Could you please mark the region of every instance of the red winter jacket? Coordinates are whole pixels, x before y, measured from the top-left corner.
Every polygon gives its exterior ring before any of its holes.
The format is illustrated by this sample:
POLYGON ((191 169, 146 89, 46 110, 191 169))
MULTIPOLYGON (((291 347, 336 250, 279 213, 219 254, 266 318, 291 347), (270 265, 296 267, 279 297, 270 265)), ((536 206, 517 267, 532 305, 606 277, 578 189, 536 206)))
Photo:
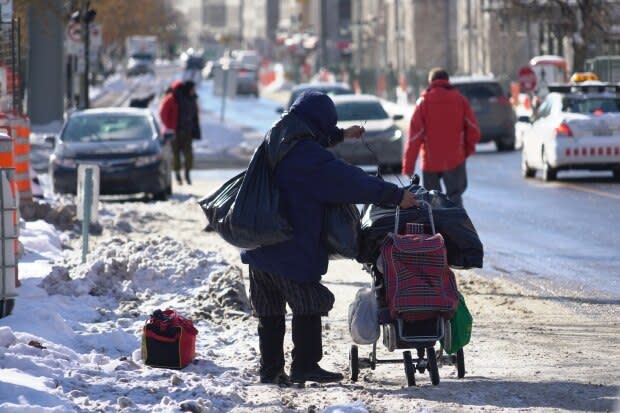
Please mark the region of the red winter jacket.
POLYGON ((181 81, 175 81, 171 86, 172 91, 165 95, 160 103, 159 111, 160 119, 162 123, 166 130, 176 131, 178 126, 178 121, 179 115, 178 104, 174 97, 174 92, 183 86, 181 81))
POLYGON ((420 98, 411 119, 408 138, 403 155, 402 173, 406 175, 412 175, 414 171, 419 152, 421 152, 421 170, 428 172, 442 172, 455 168, 464 162, 466 158, 475 152, 475 145, 480 139, 480 132, 476 118, 467 99, 463 96, 446 80, 434 80, 430 86, 420 98))

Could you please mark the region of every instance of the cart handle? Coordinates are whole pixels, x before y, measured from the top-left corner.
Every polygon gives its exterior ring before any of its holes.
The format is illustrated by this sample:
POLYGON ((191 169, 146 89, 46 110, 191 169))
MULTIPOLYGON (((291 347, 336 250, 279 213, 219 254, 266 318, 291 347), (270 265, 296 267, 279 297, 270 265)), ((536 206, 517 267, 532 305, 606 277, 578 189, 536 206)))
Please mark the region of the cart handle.
MULTIPOLYGON (((427 208, 429 215, 429 220, 431 227, 432 231, 432 235, 436 233, 433 215, 432 212, 432 208, 431 204, 426 201, 422 200, 417 200, 418 206, 423 205, 427 208)), ((396 208, 395 224, 394 229, 394 234, 398 234, 399 222, 400 211, 400 207, 399 204, 396 208)))

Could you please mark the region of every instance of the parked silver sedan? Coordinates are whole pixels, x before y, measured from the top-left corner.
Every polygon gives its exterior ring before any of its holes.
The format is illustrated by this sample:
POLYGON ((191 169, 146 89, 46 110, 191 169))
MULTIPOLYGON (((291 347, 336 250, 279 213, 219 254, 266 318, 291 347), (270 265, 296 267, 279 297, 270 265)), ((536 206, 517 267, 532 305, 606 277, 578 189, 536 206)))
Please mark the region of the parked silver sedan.
POLYGON ((620 86, 595 82, 569 86, 550 87, 550 92, 531 118, 531 126, 524 135, 522 153, 522 175, 526 178, 535 177, 537 170, 541 170, 543 180, 550 181, 557 179, 557 172, 565 170, 611 170, 615 180, 620 181, 620 86))

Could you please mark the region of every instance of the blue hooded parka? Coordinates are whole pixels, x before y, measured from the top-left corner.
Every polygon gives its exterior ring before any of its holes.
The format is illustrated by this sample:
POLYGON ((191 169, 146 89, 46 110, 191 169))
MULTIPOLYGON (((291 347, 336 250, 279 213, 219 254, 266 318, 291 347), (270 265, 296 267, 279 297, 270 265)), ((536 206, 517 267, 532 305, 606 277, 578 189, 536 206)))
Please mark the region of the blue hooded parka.
POLYGON ((369 175, 361 169, 336 158, 327 148, 343 141, 343 130, 336 127, 337 115, 335 107, 330 97, 320 91, 310 90, 302 93, 291 106, 289 111, 272 127, 265 137, 269 161, 274 173, 275 181, 280 191, 282 212, 293 228, 293 238, 280 243, 241 252, 241 261, 262 271, 286 277, 298 283, 318 282, 328 269, 328 252, 322 235, 325 230, 323 223, 326 205, 346 203, 357 204, 375 203, 396 205, 402 200, 403 188, 369 175))

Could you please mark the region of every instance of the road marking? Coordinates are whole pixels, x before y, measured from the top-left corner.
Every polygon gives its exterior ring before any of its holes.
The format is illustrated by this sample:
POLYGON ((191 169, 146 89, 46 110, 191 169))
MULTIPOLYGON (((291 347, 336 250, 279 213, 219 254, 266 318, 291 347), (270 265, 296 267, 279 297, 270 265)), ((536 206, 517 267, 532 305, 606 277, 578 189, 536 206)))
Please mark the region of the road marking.
POLYGON ((613 194, 593 189, 587 188, 582 187, 578 185, 569 183, 561 183, 562 186, 568 187, 577 190, 590 193, 604 197, 620 200, 620 195, 613 194))

